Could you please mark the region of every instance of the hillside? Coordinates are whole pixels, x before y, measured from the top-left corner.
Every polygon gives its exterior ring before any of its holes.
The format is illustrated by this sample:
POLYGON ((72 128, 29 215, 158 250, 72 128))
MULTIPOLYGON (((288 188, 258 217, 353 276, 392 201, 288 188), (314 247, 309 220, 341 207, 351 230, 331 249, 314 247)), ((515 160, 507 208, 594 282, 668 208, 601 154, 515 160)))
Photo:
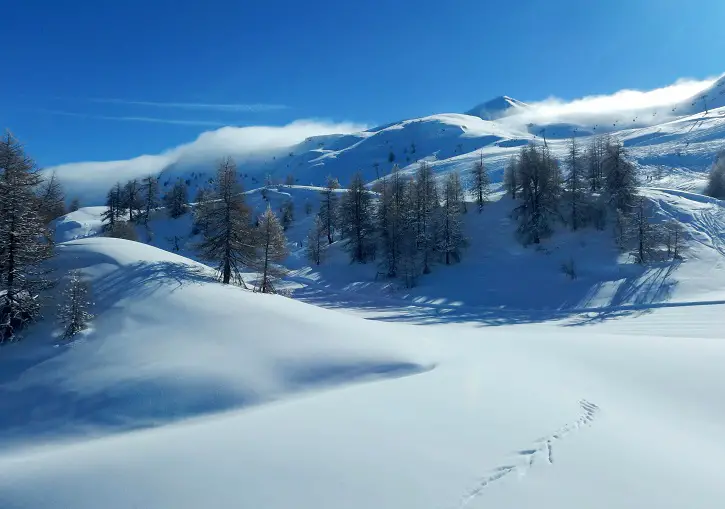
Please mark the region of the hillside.
MULTIPOLYGON (((327 310, 281 297, 257 294, 209 282, 207 269, 185 258, 121 239, 89 238, 62 243, 57 261, 61 272, 78 266, 93 280, 97 301, 93 328, 71 344, 55 344, 48 327, 3 350, 0 365, 2 452, 0 456, 0 506, 18 508, 122 508, 275 507, 336 508, 539 507, 608 509, 612 507, 707 508, 724 496, 717 459, 725 451, 721 437, 724 349, 719 327, 723 306, 721 286, 687 294, 691 301, 647 310, 604 308, 600 312, 548 317, 512 314, 504 310, 461 314, 409 304, 394 306, 382 299, 359 305, 332 292, 322 304, 345 312, 327 310)), ((687 193, 649 191, 664 210, 704 227, 714 204, 687 193)), ((704 274, 714 260, 692 256, 693 273, 704 274)), ((703 248, 719 248, 709 229, 696 238, 703 248)))
POLYGON ((187 258, 135 242, 105 238, 89 238, 61 243, 55 265, 59 277, 74 269, 81 269, 93 287, 95 317, 92 329, 70 345, 53 338, 52 322, 35 331, 32 338, 4 349, 0 374, 1 444, 37 443, 40 437, 91 436, 161 425, 191 416, 249 406, 297 392, 364 379, 401 375, 426 369, 425 348, 402 338, 390 338, 377 323, 351 318, 282 297, 270 295, 256 295, 236 287, 225 287, 215 282, 212 270, 187 258), (339 330, 352 328, 360 333, 347 334, 344 342, 339 341, 339 330))

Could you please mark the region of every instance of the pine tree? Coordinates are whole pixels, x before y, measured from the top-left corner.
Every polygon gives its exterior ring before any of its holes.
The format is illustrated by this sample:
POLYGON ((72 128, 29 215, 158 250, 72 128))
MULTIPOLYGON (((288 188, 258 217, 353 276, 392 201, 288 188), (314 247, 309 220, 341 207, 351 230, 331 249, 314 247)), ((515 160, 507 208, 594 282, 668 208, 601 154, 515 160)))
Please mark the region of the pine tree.
POLYGON ((328 175, 325 188, 322 192, 322 197, 319 214, 322 221, 325 226, 325 232, 327 236, 329 244, 332 244, 334 232, 336 225, 337 199, 335 191, 340 187, 338 180, 328 175))
POLYGON ((313 225, 308 234, 306 249, 306 255, 308 260, 316 265, 320 265, 324 260, 326 252, 326 244, 324 243, 325 229, 323 224, 319 216, 315 216, 313 225))
POLYGON ((196 223, 205 225, 201 231, 203 239, 198 246, 202 258, 217 263, 219 277, 223 284, 234 282, 246 287, 241 276, 242 265, 252 265, 257 258, 255 236, 250 223, 250 212, 244 201, 242 188, 238 181, 235 163, 230 157, 220 163, 214 183, 214 188, 205 200, 197 204, 196 213, 196 223))
POLYGON ((374 255, 375 240, 374 236, 375 230, 374 206, 373 195, 366 189, 360 171, 353 176, 349 189, 343 195, 340 206, 340 222, 342 235, 347 241, 346 248, 350 254, 352 262, 365 263, 374 255))
POLYGON ((512 157, 507 164, 504 170, 503 181, 504 188, 508 194, 510 194, 512 199, 516 199, 520 184, 518 181, 518 163, 516 158, 512 157))
POLYGON ((203 188, 199 188, 194 199, 192 235, 203 235, 208 227, 208 216, 200 213, 211 199, 213 198, 214 194, 210 189, 203 188))
POLYGON ((106 204, 106 211, 103 212, 101 216, 103 221, 103 228, 105 232, 112 231, 115 227, 116 223, 122 221, 121 217, 125 212, 123 205, 124 200, 123 195, 123 190, 119 182, 107 193, 106 204))
POLYGON ((576 230, 584 225, 586 220, 587 198, 587 185, 584 178, 584 167, 583 162, 576 139, 572 138, 570 141, 568 153, 566 162, 568 167, 569 172, 565 182, 566 203, 568 208, 569 223, 572 230, 576 230))
POLYGON ((602 169, 604 176, 604 188, 607 193, 609 203, 617 209, 626 213, 634 207, 637 194, 637 185, 638 185, 635 166, 628 160, 626 152, 622 144, 618 141, 610 141, 605 147, 605 151, 604 158, 602 162, 602 169))
MULTIPOLYGON (((377 218, 380 243, 380 250, 382 252, 381 267, 386 273, 390 278, 397 277, 402 250, 402 238, 404 230, 404 223, 407 213, 412 211, 412 201, 407 200, 409 184, 402 177, 398 167, 394 166, 391 174, 380 182, 377 218)), ((413 241, 417 233, 413 231, 413 241)))
POLYGON ((589 191, 595 193, 602 190, 604 180, 603 167, 603 163, 605 155, 605 147, 608 145, 609 141, 599 136, 592 138, 591 142, 586 151, 587 179, 589 183, 589 191))
POLYGON ((42 267, 43 262, 52 256, 52 245, 48 242, 49 236, 42 218, 35 190, 43 180, 33 161, 26 154, 15 138, 8 131, 0 143, 0 343, 13 339, 22 328, 39 317, 38 292, 49 285, 42 267))
POLYGON ((414 182, 409 182, 404 185, 400 207, 401 219, 399 236, 399 245, 398 276, 408 289, 416 286, 418 278, 423 271, 423 255, 419 243, 418 200, 419 196, 417 187, 414 182))
POLYGON ((483 211, 483 208, 490 194, 490 180, 483 161, 483 155, 481 154, 479 161, 475 163, 471 172, 472 176, 471 182, 479 213, 483 211))
POLYGON ((669 220, 664 227, 664 233, 667 250, 668 259, 679 260, 677 259, 682 259, 682 253, 685 249, 685 231, 681 223, 675 220, 669 220))
POLYGON ((187 187, 184 181, 180 180, 177 180, 169 191, 165 195, 163 201, 168 215, 172 218, 178 218, 185 214, 188 208, 188 196, 187 187))
POLYGON ((141 189, 140 187, 141 200, 143 203, 143 212, 141 219, 144 225, 148 227, 148 222, 150 218, 151 211, 159 207, 160 205, 158 179, 153 176, 147 176, 142 180, 141 189))
POLYGON ((141 211, 143 202, 141 196, 140 185, 136 179, 131 179, 125 184, 121 198, 121 208, 128 211, 128 220, 133 223, 134 219, 134 213, 137 220, 141 214, 141 211))
POLYGON ((65 202, 65 198, 62 187, 58 179, 55 170, 49 176, 45 176, 39 186, 38 192, 39 208, 41 216, 44 222, 47 223, 65 214, 66 213, 65 202))
POLYGON ((720 199, 725 199, 725 151, 723 151, 718 154, 709 174, 708 178, 708 182, 703 193, 709 196, 720 199))
POLYGON ((437 250, 444 255, 445 265, 460 261, 461 253, 462 249, 467 246, 467 241, 463 235, 461 218, 462 208, 462 186, 460 180, 460 176, 456 170, 447 175, 444 183, 443 204, 441 211, 441 218, 438 223, 439 233, 437 237, 438 243, 437 250))
POLYGON ((282 207, 282 218, 281 223, 285 231, 289 228, 294 220, 294 203, 290 200, 286 200, 282 207))
POLYGON ((558 206, 561 188, 561 175, 558 165, 546 147, 539 149, 532 145, 521 149, 517 166, 517 179, 521 188, 521 195, 522 204, 514 210, 519 219, 519 225, 518 232, 525 244, 533 243, 537 244, 552 232, 551 223, 558 214, 558 206))
POLYGON ((69 212, 74 212, 80 209, 80 202, 79 198, 76 197, 71 200, 68 209, 69 212))
POLYGON ((62 300, 58 306, 58 319, 60 324, 63 328, 63 339, 69 339, 86 328, 88 323, 94 317, 89 311, 91 304, 89 300, 89 284, 82 279, 80 271, 75 270, 70 273, 70 277, 67 285, 62 294, 62 300))
POLYGON ((275 293, 274 281, 285 274, 286 271, 275 262, 282 262, 287 255, 287 240, 284 234, 283 228, 279 220, 269 205, 266 210, 259 218, 257 232, 259 252, 255 265, 262 272, 262 278, 258 289, 263 293, 275 293))
POLYGON ((638 264, 646 264, 655 258, 657 251, 657 247, 661 244, 662 236, 662 232, 655 224, 651 223, 647 208, 647 204, 644 197, 638 195, 634 200, 634 205, 632 211, 629 215, 625 215, 626 220, 625 225, 625 238, 632 247, 630 253, 638 264))
POLYGON ((426 274, 430 272, 431 256, 435 250, 437 226, 436 222, 439 203, 437 186, 431 167, 425 163, 422 163, 416 172, 414 182, 416 194, 415 193, 416 214, 415 223, 417 227, 417 244, 422 256, 423 269, 423 273, 426 274))

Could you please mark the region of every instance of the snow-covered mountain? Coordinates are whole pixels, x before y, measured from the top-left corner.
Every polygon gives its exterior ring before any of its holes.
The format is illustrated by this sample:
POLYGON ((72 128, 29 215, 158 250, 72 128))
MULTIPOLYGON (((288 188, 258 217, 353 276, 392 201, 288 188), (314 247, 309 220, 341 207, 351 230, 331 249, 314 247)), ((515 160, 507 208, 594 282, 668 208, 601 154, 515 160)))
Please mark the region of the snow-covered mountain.
POLYGON ((527 104, 512 98, 504 95, 495 98, 480 104, 469 110, 465 114, 479 117, 485 120, 495 120, 518 113, 527 108, 527 104))
POLYGON ((701 182, 703 171, 722 147, 725 121, 725 76, 706 90, 686 101, 633 118, 623 116, 610 124, 598 123, 583 125, 558 121, 546 123, 522 123, 515 120, 528 111, 529 105, 505 96, 488 101, 464 114, 442 114, 403 120, 358 132, 313 136, 296 143, 252 153, 248 144, 238 142, 232 134, 233 128, 207 133, 195 142, 160 155, 144 156, 126 161, 64 165, 56 169, 69 197, 79 196, 85 205, 101 205, 107 191, 116 181, 159 174, 163 185, 167 187, 177 178, 187 181, 193 194, 197 188, 205 186, 214 174, 219 158, 229 155, 237 159, 245 186, 250 189, 260 186, 268 177, 280 181, 292 174, 299 185, 321 185, 328 175, 336 176, 345 186, 353 173, 360 171, 369 183, 383 176, 396 164, 405 170, 414 168, 422 161, 427 161, 440 172, 453 168, 464 169, 482 154, 493 176, 499 175, 505 161, 523 145, 531 142, 549 144, 554 153, 563 155, 565 140, 576 135, 584 144, 590 136, 604 133, 624 139, 633 148, 632 156, 642 167, 654 164, 665 165, 689 174, 693 181, 701 182))

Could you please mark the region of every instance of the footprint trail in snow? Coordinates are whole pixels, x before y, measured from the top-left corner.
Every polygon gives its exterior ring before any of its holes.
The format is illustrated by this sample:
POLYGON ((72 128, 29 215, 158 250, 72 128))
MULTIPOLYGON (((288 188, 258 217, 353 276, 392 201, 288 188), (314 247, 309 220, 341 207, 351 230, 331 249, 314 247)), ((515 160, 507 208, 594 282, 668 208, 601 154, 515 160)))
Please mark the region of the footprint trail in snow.
POLYGON ((590 424, 600 410, 598 406, 586 400, 582 399, 579 404, 583 412, 578 420, 560 428, 550 435, 537 440, 534 446, 517 452, 516 461, 493 469, 480 480, 477 485, 464 496, 457 508, 461 509, 465 507, 481 494, 486 487, 512 473, 517 473, 521 476, 525 475, 526 471, 531 468, 537 460, 545 461, 549 464, 554 464, 553 444, 570 433, 590 424))

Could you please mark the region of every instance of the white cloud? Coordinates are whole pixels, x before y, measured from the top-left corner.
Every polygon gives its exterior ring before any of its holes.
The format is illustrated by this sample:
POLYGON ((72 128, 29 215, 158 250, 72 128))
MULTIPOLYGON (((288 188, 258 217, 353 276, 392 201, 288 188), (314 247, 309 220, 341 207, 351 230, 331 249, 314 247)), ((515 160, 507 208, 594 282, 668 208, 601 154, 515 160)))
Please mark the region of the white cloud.
POLYGON ((529 123, 537 125, 557 123, 568 123, 587 127, 616 124, 620 127, 642 126, 662 122, 679 115, 686 114, 692 98, 715 83, 716 77, 703 80, 682 79, 671 85, 649 91, 633 90, 623 90, 607 95, 589 96, 569 101, 552 97, 540 102, 529 103, 527 108, 518 111, 514 114, 499 121, 521 128, 529 123))
POLYGON ((201 110, 235 112, 258 112, 279 110, 288 108, 287 106, 279 104, 251 103, 252 104, 234 103, 198 103, 176 102, 137 101, 112 98, 92 98, 88 101, 99 103, 130 105, 174 109, 201 110))
POLYGON ((68 198, 79 197, 85 205, 103 204, 105 194, 115 182, 157 174, 171 165, 182 167, 189 165, 204 165, 204 169, 213 170, 214 162, 224 156, 231 156, 241 163, 247 161, 270 156, 275 153, 282 152, 312 136, 356 132, 366 129, 364 125, 348 122, 336 123, 317 120, 299 120, 283 126, 224 127, 216 130, 204 132, 192 142, 175 147, 156 155, 144 155, 126 160, 98 162, 86 162, 70 163, 48 168, 46 172, 55 170, 66 191, 68 198))

